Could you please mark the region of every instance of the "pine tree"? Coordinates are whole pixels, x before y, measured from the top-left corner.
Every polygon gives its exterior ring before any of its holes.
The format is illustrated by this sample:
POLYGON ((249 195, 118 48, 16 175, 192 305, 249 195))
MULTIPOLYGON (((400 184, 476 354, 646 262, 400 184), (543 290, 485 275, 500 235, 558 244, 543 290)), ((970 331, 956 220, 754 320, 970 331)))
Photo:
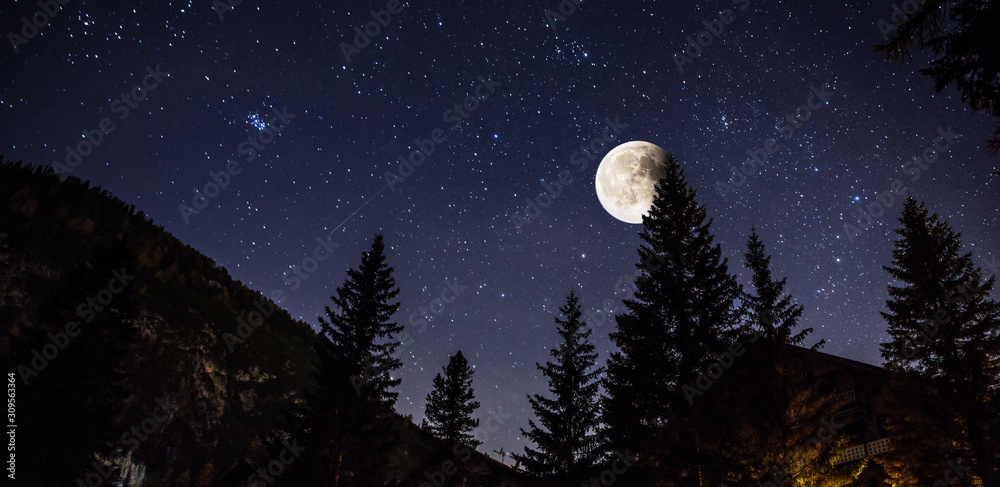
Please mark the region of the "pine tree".
POLYGON ((389 373, 401 367, 401 362, 394 354, 400 343, 395 338, 402 330, 402 326, 390 320, 400 304, 391 302, 398 294, 391 268, 385 262, 383 237, 377 234, 370 250, 363 253, 360 267, 348 270, 347 279, 331 298, 338 310, 325 307, 327 318, 319 317, 320 335, 317 347, 318 370, 317 385, 310 406, 317 427, 309 440, 315 449, 309 454, 321 456, 313 461, 330 468, 330 477, 325 480, 334 486, 359 485, 379 482, 395 434, 390 422, 398 392, 388 390, 400 384, 400 379, 393 379, 389 373))
POLYGON ((472 415, 481 404, 474 400, 474 392, 471 385, 474 372, 460 350, 450 358, 448 363, 444 368, 444 377, 439 373, 433 378, 433 389, 427 396, 426 414, 429 428, 435 436, 451 444, 459 443, 476 448, 481 442, 470 433, 479 425, 478 419, 473 419, 472 415))
MULTIPOLYGON (((802 316, 803 306, 792 304, 792 296, 785 294, 787 279, 775 280, 771 272, 771 256, 766 255, 764 244, 757 233, 753 228, 747 244, 748 250, 745 254, 745 267, 752 271, 752 282, 755 294, 745 294, 744 299, 751 328, 756 331, 768 342, 778 346, 801 345, 813 329, 806 328, 793 335, 793 330, 798 327, 798 319, 802 316)), ((824 342, 813 345, 812 349, 820 348, 824 342)))
MULTIPOLYGON (((967 102, 975 110, 984 110, 988 116, 1000 119, 1000 46, 995 28, 1000 24, 1000 0, 935 0, 915 2, 912 7, 905 5, 893 14, 892 24, 880 19, 878 24, 886 42, 875 47, 890 61, 901 60, 910 55, 910 47, 929 48, 936 57, 921 73, 934 78, 936 91, 940 92, 954 82, 963 102, 967 102)), ((994 155, 1000 154, 1000 125, 986 142, 987 149, 994 155)))
POLYGON ((980 477, 984 485, 998 485, 1000 481, 1000 440, 995 406, 1000 379, 1000 304, 989 298, 997 276, 985 279, 982 270, 973 264, 970 253, 962 254, 960 236, 936 215, 930 215, 926 207, 910 197, 905 204, 897 233, 900 237, 894 244, 892 266, 883 267, 902 285, 890 285, 886 312, 881 313, 887 323, 890 341, 881 345, 886 367, 899 374, 890 387, 895 406, 890 423, 897 447, 890 455, 887 468, 929 484, 936 481, 949 460, 971 468, 971 474, 980 477), (927 405, 935 405, 936 411, 928 411, 927 405))
MULTIPOLYGON (((733 426, 733 447, 729 451, 730 459, 734 460, 733 476, 743 481, 766 481, 782 484, 785 478, 813 485, 844 485, 850 478, 849 473, 835 472, 829 461, 843 442, 842 437, 823 442, 818 448, 811 448, 809 457, 798 454, 816 432, 816 426, 834 413, 833 406, 819 390, 819 382, 809 374, 808 359, 794 346, 800 346, 814 329, 808 328, 797 330, 803 310, 786 291, 787 278, 776 279, 771 272, 771 256, 766 254, 765 245, 753 228, 747 242, 744 265, 751 271, 752 293, 744 293, 742 297, 745 322, 739 349, 740 356, 732 357, 733 367, 722 380, 722 392, 725 402, 741 406, 727 411, 729 417, 727 423, 733 426)), ((820 349, 824 341, 812 345, 811 350, 820 349)))
POLYGON ((392 276, 393 269, 385 263, 383 235, 376 235, 371 250, 363 253, 361 264, 358 269, 348 269, 348 278, 331 299, 339 310, 335 312, 328 305, 325 310, 329 322, 319 317, 321 328, 336 353, 352 367, 351 379, 357 393, 390 408, 394 406, 399 393, 388 389, 398 386, 402 380, 391 378, 391 372, 403 366, 401 360, 394 355, 400 343, 394 337, 403 330, 403 326, 390 320, 399 307, 399 303, 390 303, 400 293, 392 276))
POLYGON ((571 290, 560 310, 562 317, 555 318, 558 333, 562 339, 558 347, 549 351, 555 362, 549 361, 544 365, 536 364, 541 373, 548 378, 551 397, 545 397, 539 394, 529 396, 529 401, 539 422, 529 421, 529 429, 520 431, 538 446, 537 450, 525 446, 523 455, 513 455, 523 462, 529 472, 537 475, 551 477, 558 485, 577 485, 584 482, 599 459, 597 430, 599 426, 598 379, 604 368, 595 368, 598 355, 589 339, 592 331, 581 319, 582 312, 576 292, 571 290))
POLYGON ((616 316, 616 329, 610 336, 619 349, 608 361, 604 418, 607 428, 608 446, 611 451, 633 450, 639 457, 639 466, 633 480, 635 485, 651 484, 650 477, 671 478, 681 483, 713 485, 711 479, 719 472, 714 451, 729 439, 699 436, 699 430, 707 425, 702 420, 711 416, 710 402, 699 402, 697 408, 687 401, 682 391, 684 384, 694 383, 700 371, 715 360, 713 354, 727 350, 736 337, 739 288, 728 269, 719 246, 714 244, 704 207, 696 204, 696 193, 686 182, 682 171, 672 155, 668 155, 664 177, 659 181, 651 210, 643 219, 638 269, 634 299, 625 300, 626 313, 616 316))

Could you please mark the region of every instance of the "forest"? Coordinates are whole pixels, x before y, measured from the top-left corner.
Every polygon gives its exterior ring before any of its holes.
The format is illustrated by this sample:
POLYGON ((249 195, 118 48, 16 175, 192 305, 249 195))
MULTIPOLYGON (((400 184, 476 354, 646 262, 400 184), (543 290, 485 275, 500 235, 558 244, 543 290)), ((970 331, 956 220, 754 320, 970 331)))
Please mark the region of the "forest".
POLYGON ((418 424, 396 413, 401 324, 395 322, 398 292, 382 235, 377 234, 314 325, 296 321, 270 299, 232 279, 224 268, 180 241, 109 193, 72 177, 62 180, 52 169, 7 162, 0 165, 2 294, 0 317, 8 328, 0 344, 16 392, 18 476, 33 485, 302 485, 361 486, 595 485, 619 480, 625 485, 933 485, 948 471, 982 485, 994 485, 1000 463, 997 445, 1000 306, 990 295, 995 284, 962 248, 959 234, 922 204, 908 198, 899 219, 892 260, 884 268, 898 280, 883 315, 891 341, 882 344, 888 408, 885 431, 895 448, 851 463, 835 461, 858 439, 832 419, 839 407, 825 378, 813 373, 811 330, 797 325, 803 310, 786 291, 786 279, 774 276, 764 242, 750 229, 743 265, 752 272, 747 288, 735 281, 711 232, 711 223, 672 155, 641 233, 634 290, 610 335, 618 350, 603 362, 596 353, 578 294, 570 290, 553 324, 561 341, 550 345, 551 360, 537 366, 550 385, 547 393, 529 397, 535 418, 521 428, 533 445, 511 455, 516 464, 499 463, 476 450, 497 413, 480 414, 469 360, 458 350, 430 385, 425 420, 418 424))

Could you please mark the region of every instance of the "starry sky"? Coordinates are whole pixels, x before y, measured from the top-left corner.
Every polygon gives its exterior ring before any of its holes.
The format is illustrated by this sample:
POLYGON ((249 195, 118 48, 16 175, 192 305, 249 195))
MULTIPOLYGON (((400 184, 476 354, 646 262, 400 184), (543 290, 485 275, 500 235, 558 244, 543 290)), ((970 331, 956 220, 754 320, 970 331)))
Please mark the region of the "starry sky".
POLYGON ((571 11, 555 0, 517 1, 230 2, 179 2, 71 0, 50 16, 33 1, 5 2, 0 9, 0 26, 6 39, 0 55, 0 155, 38 165, 67 164, 67 145, 90 153, 75 160, 72 174, 106 188, 258 290, 284 292, 283 307, 311 325, 377 232, 385 234, 388 259, 401 290, 399 320, 408 331, 398 410, 420 421, 432 378, 460 348, 475 368, 474 387, 484 418, 490 410, 505 420, 479 450, 520 450, 530 410, 525 394, 545 391, 546 381, 535 368, 558 342, 552 317, 570 289, 578 289, 603 361, 612 349, 607 336, 637 262, 638 227, 613 219, 599 204, 593 183, 599 159, 620 141, 649 140, 675 155, 713 220, 713 230, 733 273, 748 287, 742 256, 751 226, 756 226, 791 294, 805 307, 802 323, 828 342, 823 351, 879 365, 878 343, 886 339, 883 310, 896 221, 904 194, 913 194, 960 231, 966 248, 990 274, 998 268, 998 178, 989 175, 999 164, 982 147, 995 122, 967 108, 953 89, 935 94, 932 80, 917 72, 930 58, 918 52, 907 64, 887 63, 871 47, 884 39, 878 23, 892 16, 892 1, 856 2, 757 0, 690 2, 587 0, 571 11), (731 173, 775 137, 777 150, 738 179, 731 173), (868 210, 873 225, 857 234, 844 230, 868 210), (399 160, 422 148, 428 154, 418 166, 401 167, 399 160), (332 259, 310 260, 321 241, 332 250, 332 259), (23 35, 22 15, 42 24, 23 35), (536 211, 527 207, 526 197, 548 203, 536 211), (212 173, 226 185, 217 192, 211 187, 212 173), (195 208, 196 189, 207 197, 195 208))

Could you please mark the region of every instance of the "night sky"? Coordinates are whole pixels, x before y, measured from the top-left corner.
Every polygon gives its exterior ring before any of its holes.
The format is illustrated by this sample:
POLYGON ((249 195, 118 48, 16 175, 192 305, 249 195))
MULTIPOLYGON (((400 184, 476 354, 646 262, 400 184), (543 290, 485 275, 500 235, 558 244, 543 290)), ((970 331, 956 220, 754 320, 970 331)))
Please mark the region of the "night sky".
POLYGON ((474 387, 484 418, 489 410, 511 415, 480 449, 522 450, 520 431, 532 416, 525 394, 545 391, 546 381, 534 367, 558 341, 552 317, 573 287, 592 317, 601 362, 609 355, 610 313, 619 312, 635 267, 639 226, 616 221, 599 204, 592 181, 601 157, 621 141, 648 140, 675 154, 714 222, 712 229, 741 284, 750 285, 743 265, 746 237, 755 224, 795 300, 806 307, 801 322, 827 341, 826 352, 879 365, 878 344, 887 337, 879 312, 884 306, 892 244, 903 194, 913 194, 955 227, 978 264, 996 273, 999 178, 990 176, 1000 158, 989 158, 983 145, 995 122, 963 105, 953 88, 936 95, 931 79, 918 73, 929 57, 919 53, 907 64, 886 63, 871 47, 883 40, 878 23, 892 16, 892 1, 863 2, 724 0, 689 2, 587 0, 553 26, 545 10, 559 11, 559 2, 324 2, 244 0, 232 10, 215 10, 210 2, 103 2, 70 0, 15 51, 6 32, 21 33, 22 21, 41 9, 35 1, 4 2, 0 14, 5 41, 0 58, 0 155, 38 165, 66 164, 66 147, 113 126, 72 172, 125 200, 256 290, 284 292, 283 307, 311 325, 377 233, 384 233, 400 294, 399 320, 413 337, 405 347, 398 411, 420 420, 432 378, 460 348, 475 368, 474 387), (731 192, 716 187, 774 137, 778 148, 731 192), (181 210, 228 164, 228 184, 197 213, 181 210), (385 174, 401 172, 399 160, 437 137, 433 153, 392 185, 385 174), (854 225, 880 194, 894 197, 884 212, 873 205, 873 227, 849 238, 844 224, 854 225), (343 53, 359 28, 388 7, 369 45, 343 53), (528 221, 525 197, 542 201, 546 185, 557 196, 527 223, 515 226, 515 214, 528 221), (718 35, 703 34, 700 56, 683 59, 687 38, 721 25, 718 35), (304 262, 328 236, 333 259, 304 262), (938 143, 939 153, 927 152, 935 162, 912 162, 938 143), (609 145, 599 137, 621 131, 609 145), (593 143, 596 154, 577 152, 593 143))

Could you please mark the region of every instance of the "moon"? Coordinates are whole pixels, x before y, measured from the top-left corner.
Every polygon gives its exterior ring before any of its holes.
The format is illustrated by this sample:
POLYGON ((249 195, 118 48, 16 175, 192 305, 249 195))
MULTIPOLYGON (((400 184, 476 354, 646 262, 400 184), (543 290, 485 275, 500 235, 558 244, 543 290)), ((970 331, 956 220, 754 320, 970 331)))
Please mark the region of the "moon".
POLYGON ((663 149, 652 143, 641 141, 632 141, 620 145, 611 150, 602 160, 596 174, 596 188, 598 199, 606 211, 617 219, 630 224, 642 224, 642 216, 648 213, 651 208, 656 184, 665 174, 665 166, 667 159, 667 154, 663 149))

